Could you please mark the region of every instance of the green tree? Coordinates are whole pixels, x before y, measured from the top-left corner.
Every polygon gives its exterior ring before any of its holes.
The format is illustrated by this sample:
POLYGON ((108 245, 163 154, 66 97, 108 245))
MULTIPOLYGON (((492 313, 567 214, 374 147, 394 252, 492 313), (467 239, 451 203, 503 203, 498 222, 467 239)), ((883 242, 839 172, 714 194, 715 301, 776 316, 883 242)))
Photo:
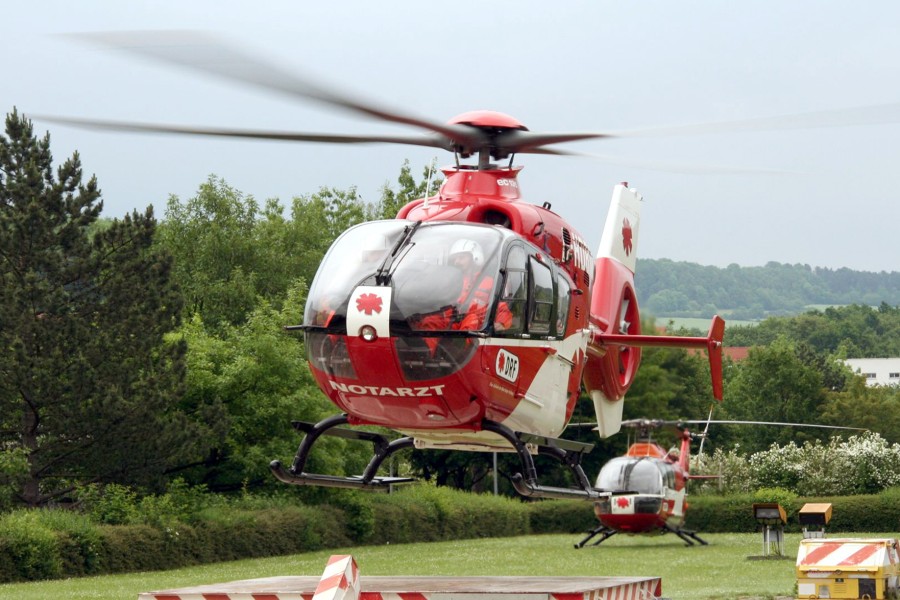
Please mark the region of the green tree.
POLYGON ((211 176, 200 188, 197 195, 184 203, 175 196, 169 198, 164 223, 160 228, 158 243, 175 257, 175 275, 185 299, 185 311, 187 315, 199 314, 206 326, 215 327, 227 323, 241 323, 253 308, 267 281, 259 276, 259 254, 262 250, 254 237, 259 212, 259 208, 255 200, 230 187, 221 179, 211 176))
POLYGON ((766 319, 755 326, 742 326, 730 327, 727 333, 727 344, 737 346, 765 345, 782 336, 804 343, 821 355, 838 355, 842 358, 885 357, 900 355, 900 308, 883 303, 877 308, 857 304, 809 311, 801 315, 786 317, 774 317, 766 319))
MULTIPOLYGON (((802 357, 814 355, 801 345, 781 335, 769 345, 752 347, 747 358, 733 366, 726 380, 725 397, 720 414, 725 419, 749 420, 796 423, 821 423, 821 408, 825 401, 822 373, 814 366, 804 362, 802 357)), ((726 428, 732 435, 716 433, 716 443, 739 441, 746 452, 763 451, 773 443, 784 444, 788 442, 827 438, 827 432, 811 429, 742 426, 726 428)))
POLYGON ((841 426, 860 427, 879 434, 890 443, 900 443, 900 386, 867 386, 864 377, 852 376, 847 386, 841 391, 829 392, 823 408, 822 418, 824 423, 841 426))
MULTIPOLYGON (((263 300, 241 325, 230 325, 215 332, 207 331, 197 316, 183 327, 182 334, 189 347, 187 386, 184 402, 193 412, 224 416, 221 422, 227 424, 216 444, 208 449, 206 460, 191 470, 194 481, 206 483, 212 489, 220 490, 277 483, 268 470, 268 463, 276 458, 289 462, 302 438, 291 427, 292 420, 316 421, 337 412, 317 388, 306 363, 303 347, 294 334, 285 332, 283 326, 299 322, 306 287, 301 280, 291 290, 280 312, 263 300)), ((370 446, 363 444, 352 446, 337 438, 326 437, 318 441, 308 466, 310 471, 332 474, 360 474, 369 458, 370 446)))
POLYGON ((70 491, 76 482, 95 481, 153 483, 166 469, 193 454, 200 434, 177 405, 182 388, 184 344, 164 342, 164 336, 178 325, 182 299, 172 282, 170 257, 152 249, 155 223, 151 209, 91 230, 103 208, 95 177, 82 184, 82 169, 77 152, 53 173, 49 134, 37 140, 32 123, 14 111, 6 117, 6 136, 0 136, 0 391, 0 449, 26 460, 15 461, 17 499, 35 507, 70 491))
POLYGON ((382 188, 382 193, 377 208, 378 218, 387 219, 395 218, 400 209, 410 202, 430 195, 440 188, 442 179, 433 162, 423 168, 422 180, 416 182, 412 174, 409 160, 405 160, 397 180, 399 186, 396 191, 386 183, 382 188))
POLYGON ((298 270, 296 274, 311 282, 323 257, 335 239, 352 226, 378 217, 376 207, 362 200, 355 188, 344 190, 322 187, 317 193, 295 197, 290 208, 290 220, 285 222, 283 248, 292 255, 298 257, 298 270))

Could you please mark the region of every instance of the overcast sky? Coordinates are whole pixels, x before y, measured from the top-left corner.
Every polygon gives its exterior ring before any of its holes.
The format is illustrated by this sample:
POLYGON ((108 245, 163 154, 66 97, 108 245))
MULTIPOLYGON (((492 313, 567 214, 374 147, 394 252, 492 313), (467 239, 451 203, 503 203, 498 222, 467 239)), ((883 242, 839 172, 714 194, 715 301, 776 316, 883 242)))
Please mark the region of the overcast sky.
MULTIPOLYGON (((277 64, 399 109, 442 121, 469 110, 490 109, 512 114, 535 132, 619 130, 761 117, 890 104, 889 108, 867 113, 879 124, 580 142, 567 148, 619 158, 623 165, 580 158, 521 155, 519 182, 527 202, 550 202, 596 249, 613 185, 626 180, 645 196, 638 256, 689 261, 710 265, 762 265, 769 261, 872 271, 900 271, 897 235, 900 225, 900 1, 843 2, 818 0, 569 2, 287 1, 56 1, 6 2, 2 16, 0 98, 4 112, 129 120, 173 124, 348 133, 416 133, 219 80, 77 42, 55 34, 94 31, 191 29, 216 33, 277 64), (675 172, 648 168, 642 165, 696 167, 675 172)), ((404 159, 409 158, 417 175, 432 158, 449 165, 453 157, 428 148, 314 145, 204 139, 85 131, 36 121, 39 132, 49 130, 57 163, 79 150, 87 174, 96 174, 102 189, 105 216, 116 217, 152 204, 161 218, 170 193, 188 200, 211 173, 260 201, 277 196, 283 203, 324 186, 358 189, 365 200, 375 201, 384 182, 394 182, 404 159)))

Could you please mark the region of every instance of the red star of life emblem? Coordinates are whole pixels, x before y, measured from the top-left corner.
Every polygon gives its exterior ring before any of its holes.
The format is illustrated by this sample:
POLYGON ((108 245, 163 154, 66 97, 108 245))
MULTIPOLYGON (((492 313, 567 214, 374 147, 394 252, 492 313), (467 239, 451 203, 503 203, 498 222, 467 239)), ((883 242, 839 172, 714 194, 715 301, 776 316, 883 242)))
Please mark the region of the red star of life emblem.
POLYGON ((625 508, 629 506, 630 502, 630 499, 626 497, 619 497, 616 501, 618 506, 621 508, 625 508))
POLYGON ((633 232, 629 220, 626 217, 623 221, 622 230, 623 244, 623 248, 627 257, 632 252, 633 246, 632 242, 633 232))
POLYGON ((380 313, 383 305, 383 300, 379 295, 371 293, 366 293, 359 296, 356 300, 356 307, 358 311, 370 316, 374 313, 380 313))

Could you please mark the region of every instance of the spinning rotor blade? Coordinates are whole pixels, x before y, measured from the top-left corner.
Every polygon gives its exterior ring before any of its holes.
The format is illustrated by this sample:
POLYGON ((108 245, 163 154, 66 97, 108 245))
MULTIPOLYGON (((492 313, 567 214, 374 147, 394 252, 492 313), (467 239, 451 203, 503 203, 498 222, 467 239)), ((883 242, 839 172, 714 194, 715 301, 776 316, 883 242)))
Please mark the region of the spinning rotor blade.
MULTIPOLYGON (((210 128, 62 118, 46 119, 75 126, 137 132, 151 132, 290 141, 352 144, 359 143, 391 143, 442 148, 467 157, 473 155, 503 159, 517 153, 591 157, 592 155, 547 147, 556 144, 592 139, 685 135, 731 132, 833 127, 893 123, 900 123, 900 103, 857 108, 700 124, 602 132, 532 133, 520 123, 511 124, 504 119, 478 122, 455 120, 448 124, 413 115, 405 111, 384 107, 362 97, 341 92, 253 56, 231 44, 206 33, 181 31, 133 31, 72 34, 66 36, 157 61, 286 95, 292 98, 312 101, 386 122, 415 127, 433 134, 420 136, 366 135, 338 135, 280 131, 239 130, 226 128, 210 128)), ((648 169, 681 172, 756 172, 785 173, 773 170, 644 163, 594 155, 593 158, 648 169)), ((487 158, 479 165, 490 166, 487 158)))
POLYGON ((335 91, 327 90, 297 75, 249 55, 229 44, 210 35, 197 32, 163 31, 121 32, 72 34, 71 37, 100 44, 115 49, 130 52, 139 56, 214 75, 237 82, 251 84, 264 89, 278 91, 293 97, 311 100, 365 115, 384 121, 413 126, 440 134, 459 145, 471 148, 479 146, 483 137, 478 130, 445 124, 377 106, 371 102, 353 99, 335 91))
POLYGON ((738 132, 771 131, 798 129, 813 129, 900 123, 900 103, 889 104, 830 110, 728 121, 648 128, 611 132, 614 137, 658 137, 674 135, 693 135, 738 132))
POLYGON ((65 118, 50 116, 34 115, 35 119, 77 127, 146 133, 180 134, 285 141, 293 141, 348 144, 384 143, 401 144, 449 149, 446 142, 437 136, 348 135, 235 129, 192 127, 119 121, 65 118))
POLYGON ((545 146, 574 141, 590 139, 598 139, 616 137, 613 133, 559 133, 543 134, 520 130, 510 130, 497 135, 495 142, 497 146, 502 147, 516 153, 556 153, 554 152, 543 152, 545 146))

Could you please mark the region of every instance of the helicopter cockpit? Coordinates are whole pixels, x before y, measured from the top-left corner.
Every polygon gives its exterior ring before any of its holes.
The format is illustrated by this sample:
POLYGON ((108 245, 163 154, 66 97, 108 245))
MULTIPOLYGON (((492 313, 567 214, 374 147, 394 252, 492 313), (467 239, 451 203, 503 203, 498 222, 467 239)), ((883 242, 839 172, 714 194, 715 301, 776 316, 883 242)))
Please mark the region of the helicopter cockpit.
POLYGON ((481 330, 485 328, 487 317, 494 307, 495 286, 499 278, 500 255, 505 241, 514 235, 498 227, 461 223, 424 223, 392 220, 364 223, 349 230, 338 239, 324 258, 309 294, 304 321, 306 328, 321 327, 334 331, 346 328, 348 311, 357 310, 350 301, 354 291, 361 286, 378 286, 391 288, 389 320, 391 332, 481 330), (478 315, 467 318, 475 309, 478 315))
POLYGON ((663 495, 665 487, 672 488, 675 484, 675 474, 671 464, 658 458, 646 457, 622 456, 611 460, 603 466, 597 479, 596 487, 607 491, 628 492, 651 495, 663 495))
POLYGON ((307 349, 312 365, 332 377, 358 378, 342 338, 360 336, 360 321, 381 323, 380 336, 393 338, 397 361, 406 380, 422 380, 444 376, 458 370, 474 353, 473 339, 493 335, 507 336, 552 337, 564 335, 573 283, 549 259, 506 227, 475 223, 386 220, 358 224, 339 237, 323 259, 309 293, 302 327, 307 333, 307 349))

